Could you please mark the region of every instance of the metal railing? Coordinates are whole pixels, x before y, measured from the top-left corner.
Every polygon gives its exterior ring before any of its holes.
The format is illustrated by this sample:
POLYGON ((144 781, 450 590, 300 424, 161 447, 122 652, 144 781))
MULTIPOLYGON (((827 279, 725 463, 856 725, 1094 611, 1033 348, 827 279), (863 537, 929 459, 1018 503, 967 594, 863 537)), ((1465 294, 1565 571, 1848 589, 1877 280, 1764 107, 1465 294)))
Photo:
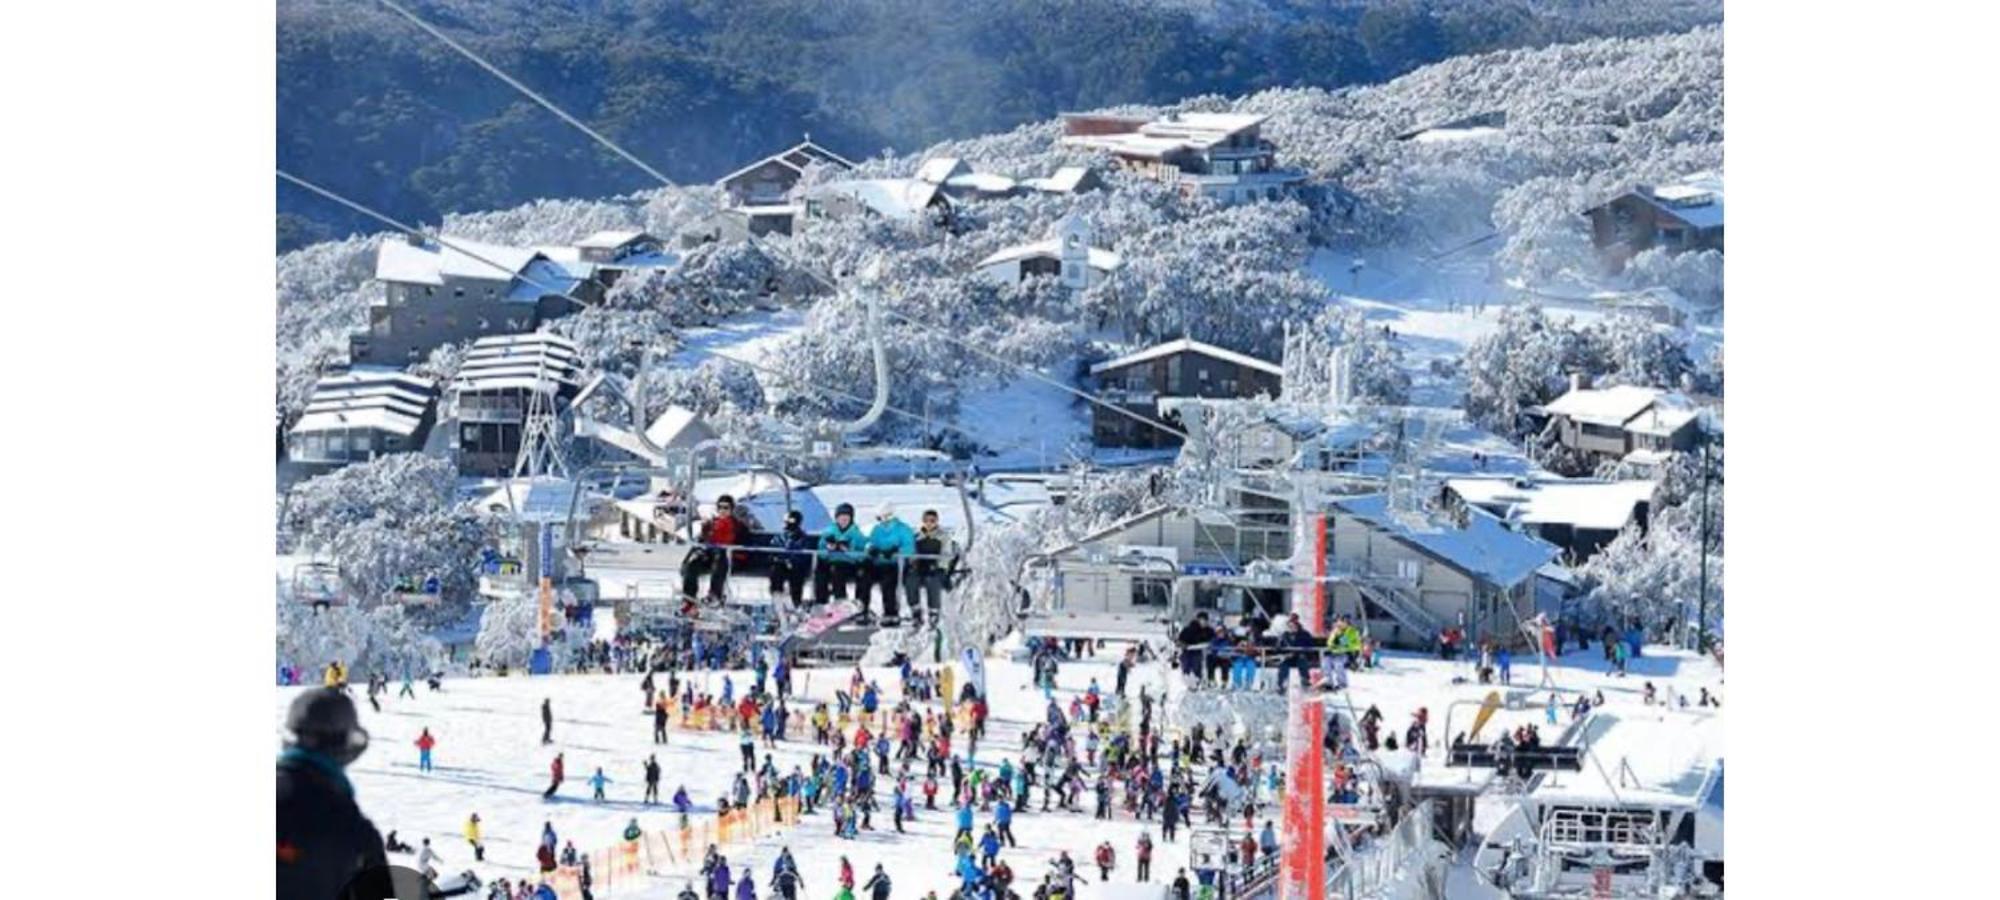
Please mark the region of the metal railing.
MULTIPOLYGON (((1433 801, 1426 800, 1407 810, 1395 827, 1378 838, 1358 847, 1328 876, 1327 897, 1351 900, 1373 896, 1413 871, 1418 875, 1417 882, 1430 885, 1434 882, 1429 870, 1440 859, 1434 851, 1438 842, 1433 833, 1433 801)), ((1441 887, 1437 885, 1431 896, 1442 896, 1441 887)))

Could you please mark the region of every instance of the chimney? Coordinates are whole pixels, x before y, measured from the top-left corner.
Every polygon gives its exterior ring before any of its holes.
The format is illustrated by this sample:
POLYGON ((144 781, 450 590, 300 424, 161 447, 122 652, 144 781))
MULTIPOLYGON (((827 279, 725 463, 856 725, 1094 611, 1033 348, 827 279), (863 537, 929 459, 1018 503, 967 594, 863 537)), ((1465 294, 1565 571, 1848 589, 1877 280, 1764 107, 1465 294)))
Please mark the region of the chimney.
POLYGON ((1587 387, 1587 383, 1583 374, 1578 372, 1572 372, 1569 376, 1569 390, 1573 392, 1581 390, 1587 387))

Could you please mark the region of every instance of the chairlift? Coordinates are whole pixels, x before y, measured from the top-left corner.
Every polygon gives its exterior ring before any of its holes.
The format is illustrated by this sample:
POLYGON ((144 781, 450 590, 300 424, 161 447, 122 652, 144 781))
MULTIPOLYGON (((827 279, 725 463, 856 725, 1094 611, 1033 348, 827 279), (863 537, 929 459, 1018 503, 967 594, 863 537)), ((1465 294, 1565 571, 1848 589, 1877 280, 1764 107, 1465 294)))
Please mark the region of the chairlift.
POLYGON ((303 562, 293 569, 290 588, 293 601, 323 608, 348 605, 342 578, 337 567, 330 562, 303 562))

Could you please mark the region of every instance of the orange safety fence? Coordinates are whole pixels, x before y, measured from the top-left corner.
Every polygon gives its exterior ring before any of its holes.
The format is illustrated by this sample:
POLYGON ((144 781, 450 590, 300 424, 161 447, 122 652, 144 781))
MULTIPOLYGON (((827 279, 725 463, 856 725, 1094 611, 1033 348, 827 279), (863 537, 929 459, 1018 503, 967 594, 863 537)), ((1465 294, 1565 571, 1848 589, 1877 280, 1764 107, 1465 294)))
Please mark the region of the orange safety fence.
MULTIPOLYGON (((663 873, 671 867, 697 864, 710 845, 723 846, 746 843, 774 834, 799 821, 801 808, 798 799, 786 796, 775 801, 766 800, 719 815, 692 817, 688 827, 642 832, 637 840, 621 840, 612 846, 589 854, 593 895, 646 884, 649 875, 663 873)), ((582 895, 580 882, 581 866, 562 866, 543 878, 563 900, 580 900, 582 895)))

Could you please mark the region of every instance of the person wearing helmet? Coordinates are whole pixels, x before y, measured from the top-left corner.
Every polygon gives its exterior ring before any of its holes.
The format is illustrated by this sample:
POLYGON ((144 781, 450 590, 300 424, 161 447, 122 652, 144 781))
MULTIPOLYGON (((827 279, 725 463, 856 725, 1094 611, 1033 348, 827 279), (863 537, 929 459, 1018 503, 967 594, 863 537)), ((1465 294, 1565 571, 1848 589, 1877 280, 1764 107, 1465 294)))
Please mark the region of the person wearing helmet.
POLYGON ((818 542, 819 562, 814 576, 815 603, 825 605, 830 598, 847 599, 847 585, 857 576, 857 568, 863 558, 864 536, 854 519, 854 507, 848 503, 841 503, 835 508, 834 521, 820 534, 818 542))
POLYGON ((804 585, 811 569, 811 552, 814 548, 814 539, 802 529, 802 513, 795 509, 787 512, 781 533, 774 539, 774 547, 784 552, 775 553, 769 576, 770 593, 774 597, 779 596, 781 589, 787 593, 794 607, 801 606, 804 585))
POLYGON ((277 897, 333 897, 354 886, 358 875, 386 879, 388 872, 382 837, 356 805, 353 787, 343 771, 368 748, 369 734, 361 728, 353 701, 338 689, 321 687, 304 691, 290 703, 284 724, 285 742, 277 761, 277 897))
POLYGON ((875 525, 870 529, 867 539, 867 565, 859 594, 865 608, 872 587, 880 587, 881 624, 888 627, 899 626, 899 590, 904 567, 915 552, 913 530, 898 518, 892 504, 884 502, 878 507, 875 525))

